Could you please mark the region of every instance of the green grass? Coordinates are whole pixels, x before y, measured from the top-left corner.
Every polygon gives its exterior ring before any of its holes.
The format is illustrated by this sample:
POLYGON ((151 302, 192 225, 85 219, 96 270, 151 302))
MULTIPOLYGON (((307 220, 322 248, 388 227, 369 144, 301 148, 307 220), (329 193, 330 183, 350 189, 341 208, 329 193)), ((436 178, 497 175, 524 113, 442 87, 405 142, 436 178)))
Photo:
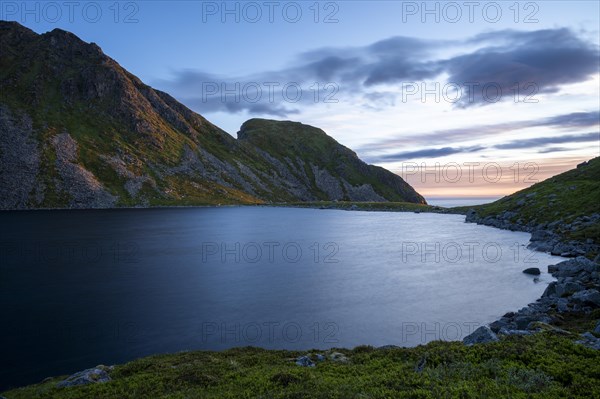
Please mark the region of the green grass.
POLYGON ((467 347, 461 343, 436 341, 420 347, 379 350, 363 346, 351 350, 339 349, 351 360, 347 363, 338 363, 328 360, 318 363, 316 368, 305 368, 295 365, 294 358, 307 352, 266 350, 255 348, 240 348, 219 352, 186 352, 142 358, 116 367, 110 374, 112 382, 71 388, 55 388, 61 376, 46 382, 10 391, 3 394, 7 399, 30 398, 191 398, 441 398, 583 398, 600 397, 600 352, 573 343, 573 338, 546 332, 531 337, 515 336, 504 338, 497 343, 467 347), (416 371, 416 366, 424 359, 425 365, 421 372, 416 371))

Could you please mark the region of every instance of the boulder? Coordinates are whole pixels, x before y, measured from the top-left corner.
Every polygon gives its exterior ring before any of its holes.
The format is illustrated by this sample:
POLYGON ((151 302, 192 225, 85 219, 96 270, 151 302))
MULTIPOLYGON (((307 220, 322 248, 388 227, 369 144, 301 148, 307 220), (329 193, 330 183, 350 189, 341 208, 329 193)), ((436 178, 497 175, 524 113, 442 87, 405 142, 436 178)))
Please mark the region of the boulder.
POLYGON ((557 303, 557 311, 560 313, 565 313, 570 311, 568 299, 560 298, 562 299, 558 302, 557 303))
POLYGON ((566 282, 562 283, 557 283, 556 286, 556 295, 560 297, 567 296, 577 292, 585 289, 585 287, 577 282, 566 282))
POLYGON ((299 366, 306 367, 315 367, 315 363, 311 360, 309 356, 302 356, 298 358, 297 358, 295 363, 299 366))
POLYGON ((554 238, 554 233, 548 230, 536 230, 534 231, 533 231, 531 236, 530 241, 541 241, 548 240, 554 238))
POLYGON ((595 337, 592 333, 588 332, 586 332, 580 335, 583 339, 576 341, 576 343, 583 345, 592 349, 599 350, 600 350, 600 338, 595 337))
POLYGON ((538 322, 540 321, 546 323, 551 323, 551 318, 547 314, 541 313, 535 313, 537 314, 519 315, 515 318, 515 322, 517 329, 522 330, 530 329, 530 327, 534 322, 538 322))
POLYGON ((600 322, 599 320, 594 330, 594 333, 599 334, 600 334, 600 322))
POLYGON ((463 339, 463 343, 468 346, 476 344, 480 344, 492 342, 496 342, 499 340, 497 336, 489 327, 485 326, 481 326, 472 333, 463 339))
POLYGON ((328 355, 328 356, 331 361, 342 363, 346 363, 350 360, 343 354, 338 352, 333 352, 328 355))
POLYGON ((533 242, 530 242, 527 246, 527 248, 533 250, 541 252, 550 252, 554 247, 555 243, 552 241, 537 241, 533 242))
POLYGON ((515 322, 517 327, 517 329, 522 329, 520 330, 526 329, 529 324, 534 321, 537 321, 534 317, 525 315, 520 315, 515 318, 515 322))
POLYGON ((579 252, 576 247, 573 244, 569 243, 558 242, 551 251, 550 251, 552 255, 556 255, 566 257, 576 257, 579 252))
POLYGON ((111 381, 111 379, 107 371, 112 370, 112 366, 108 367, 101 365, 99 366, 81 371, 70 376, 66 379, 58 383, 56 387, 68 387, 91 384, 94 383, 101 383, 111 381))
POLYGON ((493 322, 489 324, 490 329, 495 333, 498 333, 501 329, 505 329, 509 327, 510 323, 509 319, 505 317, 502 317, 502 318, 493 322))
POLYGON ((548 271, 556 277, 574 277, 579 273, 583 271, 590 272, 600 271, 600 265, 582 256, 577 257, 554 265, 548 266, 548 271))
POLYGON ((586 289, 588 290, 579 291, 572 295, 572 301, 578 303, 589 305, 593 305, 595 307, 600 307, 600 292, 595 289, 586 289))
POLYGON ((542 295, 542 298, 550 297, 554 297, 557 296, 556 292, 556 288, 557 282, 551 282, 547 287, 542 295))
POLYGON ((523 269, 523 273, 531 275, 540 275, 541 273, 539 268, 535 267, 530 267, 532 268, 528 268, 524 270, 523 269))

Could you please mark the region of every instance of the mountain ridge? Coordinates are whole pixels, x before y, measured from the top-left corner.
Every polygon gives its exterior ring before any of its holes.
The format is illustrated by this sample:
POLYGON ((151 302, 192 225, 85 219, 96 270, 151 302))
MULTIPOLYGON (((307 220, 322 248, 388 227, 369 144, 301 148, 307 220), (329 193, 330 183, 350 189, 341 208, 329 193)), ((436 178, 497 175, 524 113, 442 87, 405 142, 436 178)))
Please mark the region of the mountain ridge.
POLYGON ((353 151, 343 146, 316 127, 291 122, 251 119, 240 127, 242 139, 236 139, 166 93, 148 86, 109 57, 96 44, 84 42, 72 33, 58 29, 40 35, 17 23, 0 21, 0 131, 0 209, 58 208, 102 208, 132 206, 149 206, 235 204, 326 200, 427 202, 400 177, 384 169, 369 165, 360 160, 353 151), (273 131, 284 131, 292 126, 294 133, 277 137, 299 152, 293 152, 281 145, 262 145, 261 135, 273 137, 273 131), (243 138, 250 125, 253 129, 253 139, 243 138), (312 141, 326 145, 319 149, 312 141))

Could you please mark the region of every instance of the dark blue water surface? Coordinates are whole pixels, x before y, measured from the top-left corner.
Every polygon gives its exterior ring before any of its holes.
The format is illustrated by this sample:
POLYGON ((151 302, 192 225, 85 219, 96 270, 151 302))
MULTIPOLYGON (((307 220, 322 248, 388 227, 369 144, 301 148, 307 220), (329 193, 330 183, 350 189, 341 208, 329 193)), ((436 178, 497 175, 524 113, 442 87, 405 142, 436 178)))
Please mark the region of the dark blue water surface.
POLYGON ((99 364, 116 364, 149 354, 199 349, 216 350, 249 345, 271 348, 301 349, 393 344, 412 347, 436 339, 459 340, 477 327, 539 298, 551 277, 543 272, 538 283, 520 271, 534 265, 545 271, 545 266, 559 260, 524 249, 530 235, 464 223, 464 216, 431 214, 358 212, 333 210, 245 207, 213 208, 0 212, 0 359, 0 389, 41 381, 45 377, 70 373, 99 364))

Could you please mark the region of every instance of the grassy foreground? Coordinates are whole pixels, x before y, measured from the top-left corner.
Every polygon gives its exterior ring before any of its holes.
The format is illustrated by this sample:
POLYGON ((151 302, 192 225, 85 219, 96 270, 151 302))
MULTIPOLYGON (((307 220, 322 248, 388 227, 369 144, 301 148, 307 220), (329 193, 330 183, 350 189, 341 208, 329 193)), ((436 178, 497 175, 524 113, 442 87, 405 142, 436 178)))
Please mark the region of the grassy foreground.
MULTIPOLYGON (((436 341, 414 348, 376 349, 364 346, 349 350, 338 350, 348 357, 349 361, 345 363, 326 360, 311 368, 297 366, 293 359, 307 352, 275 351, 252 348, 239 348, 221 352, 186 352, 142 358, 114 368, 110 373, 112 382, 57 389, 56 383, 62 379, 58 377, 39 384, 13 390, 3 394, 7 399, 28 398, 305 398, 583 398, 600 397, 600 352, 575 343, 577 334, 567 335, 550 331, 531 336, 506 336, 499 342, 468 347, 459 342, 436 341)), ((577 330, 589 330, 598 316, 598 310, 584 320, 579 319, 573 327, 577 330)))

